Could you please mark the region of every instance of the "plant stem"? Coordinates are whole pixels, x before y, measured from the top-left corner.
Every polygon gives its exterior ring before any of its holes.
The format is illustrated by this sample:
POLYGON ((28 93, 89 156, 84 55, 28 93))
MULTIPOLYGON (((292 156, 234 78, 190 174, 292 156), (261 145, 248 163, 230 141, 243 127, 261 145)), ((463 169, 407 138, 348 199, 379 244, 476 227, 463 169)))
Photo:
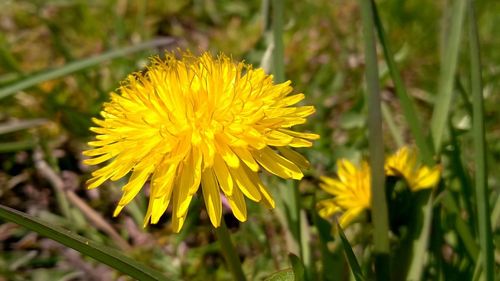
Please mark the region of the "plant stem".
MULTIPOLYGON (((285 206, 288 228, 293 238, 293 239, 288 246, 289 251, 303 259, 303 249, 301 246, 302 237, 301 232, 300 203, 299 205, 300 196, 298 188, 298 184, 294 183, 289 185, 290 187, 283 191, 283 202, 285 206)), ((272 67, 275 83, 281 83, 285 81, 284 54, 283 29, 284 15, 284 0, 274 0, 271 2, 272 8, 272 24, 273 40, 272 67)))
POLYGON ((281 83, 285 81, 284 64, 284 52, 283 31, 284 5, 283 0, 274 0, 272 3, 272 8, 273 16, 272 20, 273 30, 273 43, 274 47, 273 54, 273 69, 274 79, 276 83, 281 83))
POLYGON ((226 261, 228 267, 233 275, 234 280, 241 281, 245 281, 246 279, 242 269, 241 263, 238 256, 236 251, 231 241, 230 234, 223 219, 222 218, 220 227, 216 228, 215 229, 216 234, 224 257, 226 261))
POLYGON ((384 153, 382 129, 381 99, 379 89, 378 61, 377 63, 374 29, 373 6, 372 0, 359 0, 360 5, 364 39, 365 58, 366 70, 365 74, 366 78, 368 110, 368 123, 369 143, 371 174, 372 210, 372 215, 374 227, 374 240, 375 268, 377 280, 389 280, 389 252, 388 229, 388 215, 385 192, 384 159, 384 153))
POLYGON ((484 280, 491 281, 495 280, 494 261, 494 248, 492 244, 493 239, 491 235, 492 231, 490 221, 489 200, 488 196, 487 183, 486 146, 485 138, 484 117, 484 110, 482 91, 481 66, 479 41, 475 16, 474 11, 474 4, 472 0, 468 0, 469 29, 471 80, 471 85, 473 105, 473 122, 475 161, 475 182, 477 211, 479 227, 480 260, 482 263, 484 271, 484 280))
POLYGON ((445 128, 447 123, 453 97, 453 93, 455 76, 458 60, 459 48, 465 11, 465 7, 466 1, 462 0, 457 1, 453 1, 450 32, 445 43, 446 50, 442 66, 438 88, 438 91, 431 121, 431 130, 435 152, 439 154, 441 150, 445 128))
POLYGON ((432 157, 433 153, 432 146, 427 141, 423 132, 422 126, 418 118, 413 100, 408 94, 399 71, 398 71, 391 48, 377 10, 376 4, 372 1, 375 23, 379 38, 389 70, 392 79, 395 87, 395 91, 402 107, 405 118, 409 126, 418 148, 422 157, 423 162, 427 165, 434 165, 434 161, 432 157))

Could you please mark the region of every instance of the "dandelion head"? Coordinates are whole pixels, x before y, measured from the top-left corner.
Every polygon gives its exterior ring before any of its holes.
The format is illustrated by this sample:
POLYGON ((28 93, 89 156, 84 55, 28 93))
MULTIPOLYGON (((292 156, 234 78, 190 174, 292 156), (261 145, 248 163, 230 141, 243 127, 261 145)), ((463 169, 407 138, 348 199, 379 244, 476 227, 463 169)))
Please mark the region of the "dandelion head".
POLYGON ((318 209, 319 215, 326 219, 336 214, 340 213, 339 222, 342 228, 347 226, 365 210, 369 209, 371 205, 370 174, 370 167, 366 161, 362 161, 358 167, 347 159, 342 159, 337 162, 337 179, 330 178, 325 176, 321 177, 321 182, 320 187, 325 191, 334 197, 327 199, 318 202, 318 209))
POLYGON ((405 179, 409 187, 412 191, 416 191, 429 188, 433 188, 439 181, 441 172, 441 168, 439 165, 432 168, 418 164, 417 161, 417 150, 408 146, 404 146, 395 153, 386 159, 385 168, 386 174, 389 176, 401 177, 405 179))
POLYGON ((104 105, 100 118, 93 120, 96 125, 90 129, 97 135, 89 144, 92 148, 83 153, 90 158, 84 161, 89 165, 106 164, 93 172, 87 187, 94 188, 109 180, 115 181, 129 174, 130 178, 122 189, 123 194, 115 211, 115 217, 133 199, 148 181, 150 186, 150 196, 144 224, 157 223, 168 207, 172 205, 172 224, 174 231, 179 232, 186 217, 190 202, 200 187, 211 222, 215 227, 219 227, 222 214, 221 194, 226 197, 236 218, 241 221, 247 220, 246 198, 271 208, 275 206, 272 196, 259 177, 259 172, 263 170, 286 179, 302 179, 301 169, 308 167, 308 160, 290 148, 310 146, 319 135, 294 131, 291 126, 306 123, 306 118, 315 111, 313 106, 293 106, 304 98, 304 94, 291 94, 290 81, 274 85, 272 76, 243 63, 237 63, 223 55, 215 57, 206 52, 198 57, 188 53, 167 53, 165 59, 153 58, 146 72, 130 74, 116 92, 111 94, 111 100, 104 105))

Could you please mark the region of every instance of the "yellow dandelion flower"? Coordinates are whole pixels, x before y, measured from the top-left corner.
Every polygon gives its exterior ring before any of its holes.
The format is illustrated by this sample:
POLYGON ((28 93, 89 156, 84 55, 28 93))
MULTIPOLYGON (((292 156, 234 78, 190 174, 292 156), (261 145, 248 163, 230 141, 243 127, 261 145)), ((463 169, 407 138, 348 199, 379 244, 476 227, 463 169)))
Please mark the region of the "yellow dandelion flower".
POLYGON ((337 172, 338 179, 334 179, 324 176, 321 177, 322 182, 319 186, 328 193, 335 197, 323 200, 318 202, 318 209, 319 215, 326 219, 338 213, 342 213, 339 219, 339 223, 343 228, 350 224, 363 211, 370 208, 371 204, 370 175, 370 167, 366 161, 362 161, 360 166, 356 166, 347 159, 342 159, 337 162, 338 171, 337 172))
POLYGON ((291 126, 305 123, 307 117, 315 111, 314 106, 292 106, 304 98, 303 94, 290 95, 292 88, 289 81, 281 84, 273 84, 273 78, 261 69, 255 69, 243 63, 236 63, 224 55, 214 57, 207 52, 198 57, 184 52, 179 59, 174 53, 167 53, 165 60, 155 57, 145 73, 135 73, 129 76, 116 93, 111 93, 111 101, 105 104, 101 113, 102 119, 93 119, 97 126, 90 129, 97 134, 95 141, 88 142, 93 148, 82 153, 91 158, 84 161, 90 166, 108 161, 106 165, 93 172, 87 188, 96 188, 108 179, 115 181, 130 173, 130 179, 122 188, 123 194, 114 213, 115 217, 135 197, 149 179, 150 197, 144 225, 157 223, 168 207, 172 204, 172 224, 174 231, 179 232, 186 217, 190 201, 201 185, 206 208, 212 223, 215 227, 219 227, 222 213, 221 193, 226 197, 236 218, 241 221, 247 220, 245 197, 272 208, 276 205, 271 195, 260 179, 258 174, 261 168, 282 178, 299 180, 304 176, 300 170, 308 165, 308 161, 289 147, 309 147, 319 135, 292 131, 291 126))
POLYGON ((433 187, 439 182, 441 169, 439 165, 431 168, 417 164, 417 153, 416 149, 405 146, 401 148, 394 154, 388 157, 385 164, 385 171, 388 176, 398 176, 403 177, 412 191, 416 191, 433 187))

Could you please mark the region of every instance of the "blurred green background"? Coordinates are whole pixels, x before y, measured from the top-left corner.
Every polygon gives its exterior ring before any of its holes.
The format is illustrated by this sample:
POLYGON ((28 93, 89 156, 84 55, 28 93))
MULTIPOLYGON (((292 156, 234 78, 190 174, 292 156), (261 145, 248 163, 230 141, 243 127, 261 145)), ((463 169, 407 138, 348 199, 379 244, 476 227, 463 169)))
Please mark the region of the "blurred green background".
MULTIPOLYGON (((196 54, 208 50, 215 54, 221 52, 254 65, 266 67, 266 52, 270 39, 268 18, 262 1, 217 1, 213 0, 139 1, 0 0, 0 91, 34 78, 34 86, 0 96, 0 203, 24 211, 102 243, 121 248, 136 259, 164 272, 174 280, 229 280, 230 276, 218 251, 208 218, 200 200, 192 202, 189 223, 179 235, 172 235, 166 215, 159 224, 145 230, 141 227, 147 196, 140 197, 117 218, 111 218, 123 182, 109 183, 97 190, 86 191, 84 183, 89 177, 90 169, 81 164, 81 152, 91 138, 91 117, 98 115, 103 103, 129 73, 142 70, 151 55, 162 53, 164 49, 189 49, 196 54), (121 244, 89 218, 89 213, 64 196, 38 164, 44 160, 62 181, 62 186, 95 210, 123 240, 121 244), (74 62, 90 63, 97 55, 118 51, 115 57, 71 73, 68 64, 74 62), (118 53, 129 46, 162 38, 172 41, 124 55, 118 53), (63 75, 55 79, 43 79, 43 75, 58 69, 63 75)), ((317 111, 305 129, 322 135, 313 148, 304 152, 314 167, 300 186, 304 205, 310 204, 312 195, 317 192, 317 175, 333 174, 336 158, 359 159, 367 153, 365 101, 363 97, 364 63, 359 9, 355 1, 287 1, 285 13, 285 58, 286 78, 292 81, 295 91, 306 93, 306 104, 315 104, 317 111)), ((414 0, 398 1, 384 0, 377 3, 403 78, 410 95, 415 99, 422 123, 428 124, 436 93, 441 59, 447 50, 442 41, 448 30, 449 1, 414 0)), ((49 240, 9 223, 0 224, 0 280, 128 280, 111 269, 49 240)), ((485 114, 490 172, 489 185, 497 198, 500 186, 500 94, 500 1, 484 1, 476 2, 483 69, 485 114)), ((245 267, 257 281, 289 265, 283 227, 274 213, 249 203, 249 223, 239 224, 228 214, 226 219, 235 236, 245 267)), ((454 174, 457 169, 472 170, 471 105, 468 97, 469 79, 467 50, 461 50, 452 112, 450 116, 449 146, 445 146, 444 162, 459 165, 444 174, 461 207, 467 204, 467 194, 460 189, 460 180, 470 181, 466 172, 454 174), (461 160, 451 158, 458 148, 461 160)), ((383 101, 397 131, 391 134, 386 126, 385 142, 388 153, 398 148, 398 137, 405 143, 413 143, 403 117, 380 48, 379 61, 383 101)), ((496 244, 500 243, 498 222, 494 222, 496 244)), ((287 188, 282 182, 275 182, 276 187, 287 188)), ((343 264, 344 278, 350 274, 343 264)), ((465 32, 462 44, 468 39, 465 32)))

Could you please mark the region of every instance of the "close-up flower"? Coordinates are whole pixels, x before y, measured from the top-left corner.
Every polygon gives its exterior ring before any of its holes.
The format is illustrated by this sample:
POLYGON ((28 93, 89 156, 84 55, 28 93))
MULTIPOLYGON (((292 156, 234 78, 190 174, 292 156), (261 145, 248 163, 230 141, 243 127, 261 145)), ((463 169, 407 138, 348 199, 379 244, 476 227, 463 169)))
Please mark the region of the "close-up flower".
POLYGON ((131 74, 111 96, 101 112, 102 119, 92 119, 97 126, 90 129, 98 135, 88 144, 93 147, 83 153, 90 158, 83 162, 89 165, 97 165, 107 161, 106 165, 93 172, 87 188, 96 188, 108 180, 116 181, 130 173, 130 180, 122 187, 123 194, 114 213, 115 217, 133 199, 149 180, 150 186, 150 196, 144 224, 157 223, 168 207, 172 205, 172 225, 175 232, 180 231, 185 220, 190 202, 200 186, 211 223, 217 228, 221 222, 222 210, 221 195, 226 197, 236 218, 241 221, 247 220, 245 197, 274 209, 275 203, 269 191, 259 178, 261 169, 282 178, 300 180, 303 176, 301 169, 307 168, 308 160, 290 148, 309 147, 319 135, 294 131, 290 127, 307 122, 305 118, 315 112, 314 106, 293 106, 304 98, 303 94, 291 94, 290 81, 274 85, 272 76, 265 73, 263 69, 253 69, 249 64, 237 63, 223 55, 215 57, 206 52, 198 57, 188 53, 166 53, 165 60, 155 56, 145 72, 131 74))
POLYGON ((407 146, 404 146, 395 153, 387 158, 385 164, 385 170, 387 176, 403 177, 412 191, 416 191, 429 188, 433 188, 439 181, 440 177, 441 169, 439 165, 432 168, 418 164, 417 161, 417 152, 415 148, 411 148, 407 146))
POLYGON ((321 177, 322 182, 320 186, 323 190, 333 196, 333 198, 326 199, 318 202, 317 206, 320 217, 327 219, 341 212, 339 223, 343 229, 347 226, 365 210, 370 209, 371 204, 370 175, 370 167, 366 161, 362 161, 358 167, 346 159, 337 160, 337 179, 324 176, 321 177))

